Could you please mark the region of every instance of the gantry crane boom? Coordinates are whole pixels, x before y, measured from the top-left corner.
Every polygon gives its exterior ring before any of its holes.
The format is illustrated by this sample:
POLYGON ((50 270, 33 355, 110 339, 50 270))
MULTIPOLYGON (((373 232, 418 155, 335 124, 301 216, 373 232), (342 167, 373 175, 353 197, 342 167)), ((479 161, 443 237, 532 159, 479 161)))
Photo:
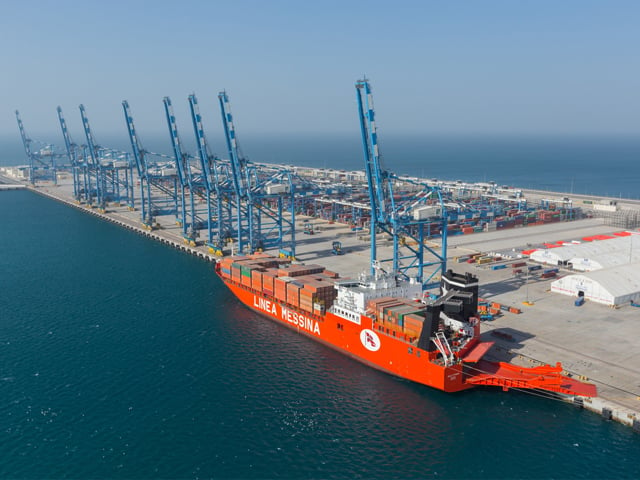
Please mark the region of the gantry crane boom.
POLYGON ((33 167, 33 154, 31 149, 31 145, 32 141, 27 135, 22 121, 18 110, 15 110, 15 113, 25 152, 26 153, 30 163, 29 174, 29 183, 34 184, 33 167))
POLYGON ((77 145, 73 143, 70 137, 64 117, 60 105, 57 108, 57 113, 60 124, 65 145, 69 159, 72 165, 75 165, 77 158, 76 153, 76 149, 77 145))
POLYGON ((163 102, 165 109, 166 117, 172 144, 172 146, 175 156, 176 166, 180 182, 184 187, 188 186, 188 181, 186 169, 186 157, 182 150, 180 139, 178 133, 176 121, 171 101, 169 97, 164 97, 163 102))
POLYGON ((197 143, 203 179, 204 179, 207 190, 212 191, 213 189, 211 174, 211 169, 209 163, 211 158, 203 127, 197 99, 195 94, 190 94, 188 98, 193 125, 197 143))
POLYGON ((84 105, 82 103, 79 107, 84 130, 87 141, 87 146, 91 163, 90 168, 94 172, 96 180, 96 198, 99 208, 104 210, 106 206, 106 202, 104 197, 105 183, 98 153, 98 146, 97 146, 91 129, 84 105))
POLYGON ((147 174, 147 167, 144 162, 144 156, 145 152, 140 144, 135 128, 132 115, 130 109, 130 107, 127 100, 123 100, 122 104, 131 145, 138 175, 141 178, 147 174))
POLYGON ((171 101, 169 97, 164 97, 163 102, 172 145, 175 157, 176 166, 181 186, 182 220, 183 234, 186 241, 195 242, 195 215, 194 194, 191 179, 191 174, 189 170, 188 159, 186 155, 182 150, 182 146, 178 132, 176 120, 171 101), (185 205, 185 190, 189 189, 191 212, 191 222, 189 232, 187 232, 185 205))
POLYGON ((151 202, 151 181, 149 173, 149 168, 146 158, 146 151, 143 149, 138 136, 136 132, 133 117, 127 100, 123 100, 122 105, 128 132, 140 183, 141 209, 141 217, 143 226, 149 229, 153 227, 153 222, 151 202), (145 194, 145 186, 146 188, 146 197, 145 194))
POLYGON ((88 147, 92 165, 99 167, 99 161, 97 153, 97 149, 96 145, 90 126, 86 113, 86 109, 82 103, 79 107, 81 114, 82 121, 85 134, 87 141, 87 147, 88 147))
POLYGON ((15 113, 18 125, 22 140, 27 156, 31 159, 32 153, 31 149, 31 145, 32 141, 27 135, 25 131, 24 126, 22 121, 18 110, 15 110, 15 113))
POLYGON ((232 168, 234 188, 239 198, 245 198, 247 194, 247 186, 245 180, 245 161, 239 153, 236 134, 230 107, 229 99, 225 90, 218 94, 226 142, 232 168))
POLYGON ((365 168, 369 187, 370 199, 376 220, 380 222, 388 222, 394 211, 392 188, 389 179, 389 174, 382 168, 378 142, 378 136, 376 128, 375 117, 371 87, 367 79, 356 81, 356 87, 363 147, 365 158, 365 168))
POLYGON ((71 139, 61 107, 57 106, 57 113, 68 157, 71 164, 73 179, 73 184, 74 198, 79 201, 80 200, 79 187, 79 177, 78 170, 80 166, 78 159, 78 146, 71 139))

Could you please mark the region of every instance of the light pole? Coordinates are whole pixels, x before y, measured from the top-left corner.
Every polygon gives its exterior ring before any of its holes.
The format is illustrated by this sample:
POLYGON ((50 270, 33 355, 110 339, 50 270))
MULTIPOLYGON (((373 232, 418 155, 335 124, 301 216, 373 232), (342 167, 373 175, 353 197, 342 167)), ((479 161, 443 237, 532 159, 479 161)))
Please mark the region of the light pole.
POLYGON ((529 300, 529 275, 530 271, 529 270, 527 266, 526 280, 525 283, 526 300, 522 304, 530 306, 535 304, 529 300))

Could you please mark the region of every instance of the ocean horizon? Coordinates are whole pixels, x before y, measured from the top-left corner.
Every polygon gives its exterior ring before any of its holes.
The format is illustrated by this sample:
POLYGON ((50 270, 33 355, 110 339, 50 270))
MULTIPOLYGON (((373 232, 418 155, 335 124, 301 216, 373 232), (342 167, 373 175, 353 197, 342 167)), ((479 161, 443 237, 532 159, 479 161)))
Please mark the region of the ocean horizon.
MULTIPOLYGON (((640 159, 640 135, 445 135, 389 134, 381 138, 380 147, 384 168, 396 174, 453 181, 478 182, 494 181, 499 184, 519 188, 632 199, 640 199, 640 171, 635 167, 640 159)), ((281 136, 277 135, 249 135, 240 138, 244 156, 255 162, 349 170, 363 170, 364 163, 359 134, 349 134, 281 136)), ((28 161, 17 132, 14 136, 6 135, 0 138, 0 166, 24 164, 28 161)), ((153 134, 141 139, 146 150, 171 155, 169 135, 153 134)), ((104 137, 99 144, 127 152, 131 151, 126 134, 104 137)), ((212 151, 222 158, 227 157, 222 138, 215 142, 209 140, 212 151)), ((196 152, 195 144, 186 128, 182 137, 186 152, 196 152)), ((62 146, 61 138, 52 134, 51 139, 62 146)), ((76 134, 76 141, 81 142, 82 138, 76 134)))

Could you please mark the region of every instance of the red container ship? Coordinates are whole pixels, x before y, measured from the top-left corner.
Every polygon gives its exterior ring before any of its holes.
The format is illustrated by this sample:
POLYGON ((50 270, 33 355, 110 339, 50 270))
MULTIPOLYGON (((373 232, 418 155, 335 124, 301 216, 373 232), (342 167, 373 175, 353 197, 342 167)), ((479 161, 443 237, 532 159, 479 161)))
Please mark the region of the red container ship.
POLYGON ((319 265, 304 265, 262 254, 249 255, 223 258, 216 265, 216 272, 236 297, 251 309, 370 366, 403 378, 448 392, 462 391, 478 385, 498 386, 506 390, 511 388, 544 390, 567 396, 596 397, 596 386, 564 375, 560 364, 526 368, 502 362, 492 362, 482 359, 494 342, 480 342, 480 323, 478 317, 478 279, 470 274, 461 275, 448 271, 442 277, 440 298, 425 302, 421 284, 414 281, 405 281, 380 271, 373 275, 362 274, 357 280, 343 279, 319 265))

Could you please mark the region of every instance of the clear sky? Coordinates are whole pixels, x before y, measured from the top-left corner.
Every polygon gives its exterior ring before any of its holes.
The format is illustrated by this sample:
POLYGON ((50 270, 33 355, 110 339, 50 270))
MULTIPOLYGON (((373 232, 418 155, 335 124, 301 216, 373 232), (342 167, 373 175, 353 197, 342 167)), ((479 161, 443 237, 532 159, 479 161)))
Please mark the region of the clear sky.
POLYGON ((96 136, 126 133, 121 104, 124 98, 130 103, 139 132, 166 132, 162 97, 171 96, 183 135, 192 133, 186 97, 194 91, 198 96, 208 135, 222 135, 216 96, 221 89, 228 90, 240 137, 261 133, 283 136, 310 133, 358 132, 354 82, 365 73, 372 83, 380 132, 523 134, 623 134, 640 132, 640 1, 525 0, 417 0, 317 1, 293 0, 174 0, 4 1, 0 3, 1 80, 0 97, 0 135, 17 134, 14 110, 19 109, 30 136, 60 135, 55 110, 61 104, 74 138, 81 139, 82 133, 78 105, 84 103, 96 136))

